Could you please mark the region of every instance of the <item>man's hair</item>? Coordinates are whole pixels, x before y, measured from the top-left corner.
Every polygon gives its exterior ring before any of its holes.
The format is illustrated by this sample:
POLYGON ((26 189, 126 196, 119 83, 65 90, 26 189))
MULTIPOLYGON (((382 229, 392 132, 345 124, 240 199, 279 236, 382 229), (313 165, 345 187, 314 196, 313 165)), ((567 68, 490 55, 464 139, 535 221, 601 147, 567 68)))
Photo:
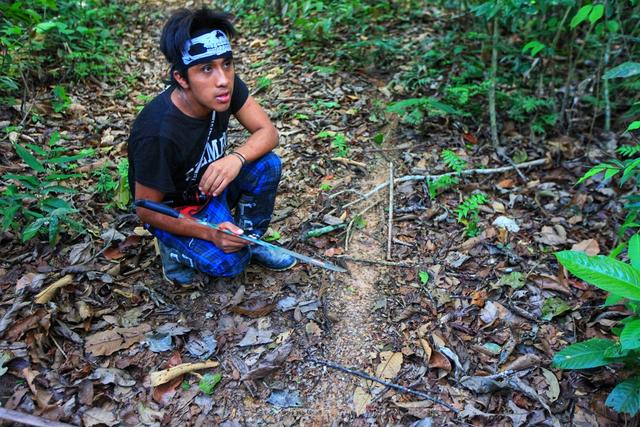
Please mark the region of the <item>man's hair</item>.
POLYGON ((182 50, 185 44, 188 40, 216 29, 223 31, 230 38, 235 37, 237 33, 231 21, 233 17, 227 13, 214 11, 208 8, 204 7, 198 10, 191 10, 184 8, 174 11, 165 24, 160 40, 160 48, 166 59, 171 64, 170 75, 170 83, 177 84, 172 72, 177 71, 188 81, 187 72, 188 67, 183 64, 182 59, 182 50))

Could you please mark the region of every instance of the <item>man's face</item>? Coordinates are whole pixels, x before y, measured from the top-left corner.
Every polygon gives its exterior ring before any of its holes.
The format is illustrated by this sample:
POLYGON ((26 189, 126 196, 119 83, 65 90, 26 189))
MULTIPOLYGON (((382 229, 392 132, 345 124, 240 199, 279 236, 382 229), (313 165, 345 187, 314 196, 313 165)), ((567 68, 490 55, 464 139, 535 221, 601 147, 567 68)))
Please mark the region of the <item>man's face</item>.
POLYGON ((214 110, 217 112, 224 112, 229 108, 234 86, 234 72, 233 59, 229 58, 219 58, 206 63, 196 65, 191 67, 187 70, 189 81, 189 94, 192 99, 202 107, 209 110, 214 110))

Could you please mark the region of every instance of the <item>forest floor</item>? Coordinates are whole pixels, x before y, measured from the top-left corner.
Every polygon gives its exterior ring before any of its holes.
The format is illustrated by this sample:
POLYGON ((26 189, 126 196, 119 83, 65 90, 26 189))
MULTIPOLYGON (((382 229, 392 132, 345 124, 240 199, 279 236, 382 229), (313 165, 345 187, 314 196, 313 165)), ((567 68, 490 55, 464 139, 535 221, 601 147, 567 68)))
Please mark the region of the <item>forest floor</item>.
MULTIPOLYGON (((623 422, 602 404, 615 379, 611 371, 571 373, 550 368, 552 355, 568 343, 602 334, 620 312, 596 307, 605 295, 560 271, 552 252, 573 248, 593 254, 610 250, 614 242, 598 236, 599 230, 613 230, 621 211, 609 189, 574 185, 586 162, 601 159, 611 140, 598 135, 589 141, 564 135, 536 145, 505 123, 502 143, 525 150, 529 160, 544 159, 544 163, 522 171, 526 179, 513 172, 466 176, 460 191, 445 192, 432 201, 423 180, 408 180, 394 185, 391 252, 387 259, 389 198, 387 187, 364 199, 359 196, 388 181, 391 163, 395 177, 447 172, 438 160, 443 149, 457 150, 473 141, 467 163, 486 168, 506 166, 491 147, 487 125, 472 136, 445 119, 434 119, 420 135, 379 110, 379 102, 389 102, 388 76, 322 70, 296 61, 265 39, 246 37, 235 41, 237 71, 252 89, 260 76, 270 77, 272 85, 254 94, 280 130, 279 154, 284 170, 271 229, 280 234, 279 245, 343 265, 349 273, 334 273, 301 263, 289 272, 275 273, 251 265, 243 276, 228 280, 206 279, 191 288, 178 288, 164 281, 151 237, 145 236, 135 215, 114 210, 99 194, 86 191, 94 185, 91 174, 77 185, 85 191, 73 199, 88 227, 88 234, 52 247, 34 239, 23 245, 17 235, 8 231, 0 237, 0 356, 9 371, 0 377, 0 406, 77 425, 416 425, 605 425, 623 422), (490 199, 480 210, 480 235, 468 238, 453 209, 472 190, 482 190, 490 199), (186 375, 162 387, 151 387, 149 374, 177 363, 217 360, 219 367, 186 375), (348 367, 421 392, 450 406, 390 388, 323 365, 318 360, 348 367), (339 159, 326 138, 316 137, 323 129, 347 135, 349 156, 339 159), (65 276, 70 278, 45 304, 36 304, 34 295, 65 276), (219 372, 223 377, 212 394, 205 393, 198 384, 205 373, 219 372), (338 222, 349 226, 318 237, 303 238, 307 231, 338 222), (381 147, 371 141, 381 131, 386 137, 381 147)), ((162 16, 155 14, 158 20, 133 29, 124 45, 136 47, 124 72, 141 74, 127 83, 108 85, 97 82, 75 88, 72 107, 62 115, 53 112, 45 99, 32 105, 44 119, 9 138, 45 144, 54 128, 60 130, 71 152, 91 145, 101 154, 80 166, 85 173, 126 156, 127 133, 140 106, 161 89, 166 67, 157 47, 162 16)), ((9 172, 19 161, 8 140, 1 141, 0 168, 9 172)), ((241 142, 244 134, 232 122, 231 143, 241 142)), ((1 120, 13 123, 21 116, 3 109, 1 120)))

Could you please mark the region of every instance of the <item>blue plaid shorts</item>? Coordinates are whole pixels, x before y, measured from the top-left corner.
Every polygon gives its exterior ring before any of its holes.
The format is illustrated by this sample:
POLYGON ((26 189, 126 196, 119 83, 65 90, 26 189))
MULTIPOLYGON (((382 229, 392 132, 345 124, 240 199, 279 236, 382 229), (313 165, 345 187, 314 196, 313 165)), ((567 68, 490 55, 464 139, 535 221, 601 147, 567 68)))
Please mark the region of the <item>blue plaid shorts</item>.
MULTIPOLYGON (((272 216, 277 188, 281 175, 281 163, 278 156, 271 152, 255 161, 244 165, 239 174, 221 195, 213 198, 194 217, 207 222, 217 224, 227 221, 232 222, 242 228, 246 234, 261 236, 266 232, 272 216), (235 218, 232 211, 235 207, 236 213, 235 218)), ((211 242, 197 238, 178 236, 150 226, 149 230, 160 242, 163 267, 169 279, 185 283, 190 282, 196 270, 212 276, 230 277, 240 274, 250 261, 250 253, 247 247, 233 253, 225 253, 211 242), (175 273, 172 278, 169 270, 175 273), (176 268, 176 263, 182 268, 176 268)))

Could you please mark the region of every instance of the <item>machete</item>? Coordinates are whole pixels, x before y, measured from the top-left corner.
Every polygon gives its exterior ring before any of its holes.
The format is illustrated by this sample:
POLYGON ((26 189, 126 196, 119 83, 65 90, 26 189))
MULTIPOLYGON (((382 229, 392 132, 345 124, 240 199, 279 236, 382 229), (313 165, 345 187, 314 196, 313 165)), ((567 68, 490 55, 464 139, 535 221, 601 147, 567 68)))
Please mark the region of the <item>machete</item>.
POLYGON ((160 203, 144 199, 139 199, 134 202, 135 206, 145 208, 166 215, 176 218, 187 219, 239 238, 248 242, 282 252, 304 262, 323 268, 338 272, 347 272, 347 270, 331 263, 306 256, 276 245, 245 235, 237 235, 228 230, 221 229, 218 225, 184 215, 170 207, 160 203))

